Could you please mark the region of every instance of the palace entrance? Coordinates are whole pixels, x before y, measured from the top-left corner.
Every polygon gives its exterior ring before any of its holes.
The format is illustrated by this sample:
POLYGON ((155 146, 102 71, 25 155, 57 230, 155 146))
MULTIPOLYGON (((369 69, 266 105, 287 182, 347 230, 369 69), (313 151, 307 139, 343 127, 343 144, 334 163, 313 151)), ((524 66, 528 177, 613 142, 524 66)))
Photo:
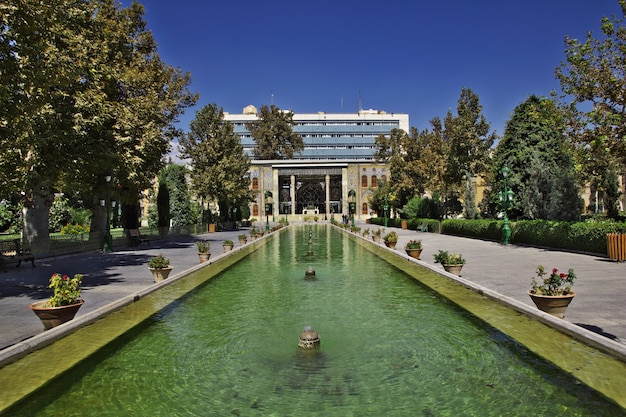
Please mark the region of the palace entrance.
POLYGON ((342 212, 342 206, 341 169, 332 168, 330 169, 280 169, 278 179, 280 189, 279 194, 279 214, 286 214, 325 215, 328 206, 329 214, 342 212))

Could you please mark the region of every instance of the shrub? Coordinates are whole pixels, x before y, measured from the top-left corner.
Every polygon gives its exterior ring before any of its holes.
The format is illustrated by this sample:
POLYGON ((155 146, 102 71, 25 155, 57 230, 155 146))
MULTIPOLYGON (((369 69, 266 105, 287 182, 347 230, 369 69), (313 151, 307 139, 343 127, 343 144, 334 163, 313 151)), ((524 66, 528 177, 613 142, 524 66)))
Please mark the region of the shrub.
POLYGON ((64 226, 63 226, 60 231, 61 234, 74 234, 74 235, 78 234, 89 233, 90 232, 90 228, 89 226, 85 226, 78 224, 68 224, 64 226))
POLYGON ((168 267, 170 263, 169 259, 160 254, 160 255, 151 258, 149 262, 149 268, 154 269, 163 269, 168 267))
POLYGON ((434 256, 435 262, 444 265, 456 265, 465 264, 466 260, 462 256, 461 254, 450 253, 447 251, 439 250, 434 256))

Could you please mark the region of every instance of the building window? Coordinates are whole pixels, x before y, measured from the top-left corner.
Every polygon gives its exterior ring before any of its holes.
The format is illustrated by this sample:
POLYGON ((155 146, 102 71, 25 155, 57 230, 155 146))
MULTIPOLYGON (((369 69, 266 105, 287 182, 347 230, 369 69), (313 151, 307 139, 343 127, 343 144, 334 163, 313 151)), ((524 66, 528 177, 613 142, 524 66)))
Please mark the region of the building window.
POLYGON ((377 188, 377 176, 375 175, 373 175, 371 179, 372 187, 373 188, 377 188))
POLYGON ((253 211, 252 215, 255 216, 259 216, 259 208, 258 204, 254 204, 253 206, 253 210, 251 211, 253 211))
POLYGON ((252 188, 253 190, 257 190, 259 189, 258 182, 258 178, 254 177, 253 179, 252 177, 252 188))
POLYGON ((367 215, 368 213, 368 205, 367 203, 363 203, 362 206, 362 213, 363 215, 367 215))
POLYGON ((363 188, 367 188, 368 180, 367 182, 367 177, 366 175, 362 175, 361 180, 361 187, 363 188))

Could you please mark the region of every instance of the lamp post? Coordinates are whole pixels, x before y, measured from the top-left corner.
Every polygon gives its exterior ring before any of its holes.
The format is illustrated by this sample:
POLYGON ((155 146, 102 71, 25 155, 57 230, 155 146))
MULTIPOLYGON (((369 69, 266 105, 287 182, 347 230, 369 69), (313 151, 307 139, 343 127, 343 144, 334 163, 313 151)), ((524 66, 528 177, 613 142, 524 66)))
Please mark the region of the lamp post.
POLYGON ((107 185, 107 194, 105 202, 106 214, 106 222, 104 239, 103 248, 103 252, 112 252, 112 237, 110 231, 110 182, 112 178, 109 174, 105 178, 107 185))
POLYGON ((508 188, 507 183, 507 179, 510 169, 505 165, 502 169, 502 173, 504 180, 503 186, 503 190, 499 194, 499 199, 502 205, 504 212, 504 221, 502 231, 502 245, 508 245, 510 240, 511 232, 507 211, 508 211, 509 205, 512 200, 513 196, 513 192, 508 188))
POLYGON ((350 213, 351 219, 351 226, 353 227, 355 226, 354 217, 356 210, 356 194, 355 190, 350 190, 348 193, 348 205, 350 213))
POLYGON ((265 204, 266 224, 266 232, 269 232, 270 228, 269 223, 269 213, 273 211, 272 208, 273 203, 272 192, 270 191, 266 191, 264 195, 265 197, 265 204))
POLYGON ((384 215, 384 223, 385 229, 388 225, 388 219, 389 209, 387 196, 385 196, 383 209, 384 215))

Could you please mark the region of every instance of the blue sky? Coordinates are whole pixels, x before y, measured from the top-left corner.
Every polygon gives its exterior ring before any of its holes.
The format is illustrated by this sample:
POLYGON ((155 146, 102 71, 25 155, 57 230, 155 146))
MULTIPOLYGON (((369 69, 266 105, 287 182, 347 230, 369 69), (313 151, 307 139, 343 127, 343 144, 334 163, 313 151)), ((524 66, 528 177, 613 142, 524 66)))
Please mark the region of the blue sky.
POLYGON ((192 90, 200 93, 199 103, 181 118, 181 126, 186 130, 196 111, 204 105, 214 102, 228 112, 239 114, 246 105, 274 104, 297 113, 332 112, 357 112, 360 101, 362 108, 410 114, 410 126, 424 129, 433 116, 444 117, 448 109, 455 110, 462 87, 470 88, 479 95, 484 114, 498 134, 502 133, 513 109, 531 94, 546 95, 560 87, 553 70, 564 58, 564 39, 566 35, 583 40, 589 30, 598 35, 602 16, 621 15, 617 0, 391 0, 383 1, 321 0, 317 1, 277 0, 256 1, 240 0, 209 1, 203 0, 142 0, 146 10, 145 19, 159 46, 159 53, 167 63, 190 72, 193 78, 192 90))

